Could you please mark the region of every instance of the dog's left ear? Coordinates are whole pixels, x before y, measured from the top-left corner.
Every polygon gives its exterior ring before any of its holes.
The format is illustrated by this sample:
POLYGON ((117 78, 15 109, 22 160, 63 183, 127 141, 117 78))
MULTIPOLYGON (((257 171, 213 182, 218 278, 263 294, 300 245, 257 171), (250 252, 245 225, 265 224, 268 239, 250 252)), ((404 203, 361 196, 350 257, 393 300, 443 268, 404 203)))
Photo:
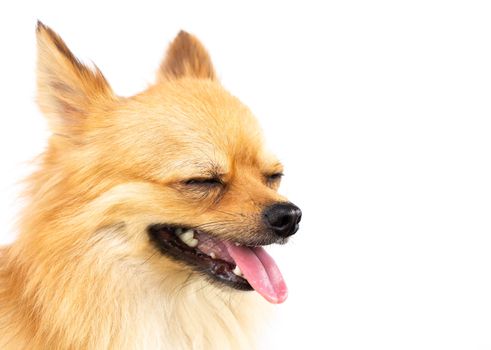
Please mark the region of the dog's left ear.
POLYGON ((216 80, 216 76, 210 56, 204 47, 198 39, 185 31, 181 31, 171 44, 161 65, 158 74, 158 80, 170 80, 188 77, 194 78, 216 80))

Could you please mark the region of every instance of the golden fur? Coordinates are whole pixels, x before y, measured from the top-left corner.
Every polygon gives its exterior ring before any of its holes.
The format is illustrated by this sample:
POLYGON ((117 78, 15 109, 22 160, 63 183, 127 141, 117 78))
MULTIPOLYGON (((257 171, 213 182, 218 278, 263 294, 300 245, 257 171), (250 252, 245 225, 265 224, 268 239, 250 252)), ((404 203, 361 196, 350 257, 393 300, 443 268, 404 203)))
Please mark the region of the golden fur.
POLYGON ((256 330, 265 316, 267 305, 255 292, 241 292, 209 283, 206 279, 160 254, 150 242, 146 230, 149 225, 157 223, 185 223, 191 225, 209 225, 217 235, 225 237, 258 235, 258 214, 267 204, 284 199, 276 191, 277 184, 264 183, 264 174, 281 171, 280 163, 264 150, 260 129, 250 110, 224 89, 217 80, 210 58, 198 39, 182 31, 171 45, 158 73, 157 83, 138 95, 128 98, 116 96, 99 70, 89 68, 78 61, 57 34, 40 23, 37 30, 38 50, 38 102, 53 132, 46 150, 39 160, 39 168, 28 180, 26 195, 28 202, 21 216, 18 239, 15 243, 0 250, 0 349, 251 349, 257 336, 256 330), (227 192, 214 190, 208 193, 183 188, 183 179, 202 176, 203 172, 219 172, 227 181, 227 192))

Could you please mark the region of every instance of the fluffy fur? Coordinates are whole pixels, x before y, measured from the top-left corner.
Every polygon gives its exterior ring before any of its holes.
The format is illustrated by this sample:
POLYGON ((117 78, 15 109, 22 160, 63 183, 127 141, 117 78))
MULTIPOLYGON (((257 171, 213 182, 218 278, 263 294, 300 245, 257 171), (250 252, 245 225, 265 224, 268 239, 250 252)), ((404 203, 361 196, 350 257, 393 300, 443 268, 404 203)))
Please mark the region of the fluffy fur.
POLYGON ((282 171, 279 162, 264 150, 261 133, 257 123, 248 108, 224 89, 217 80, 210 58, 198 39, 182 31, 171 45, 158 72, 157 83, 138 95, 128 98, 117 97, 99 70, 85 66, 76 59, 58 35, 40 23, 37 29, 38 51, 38 102, 53 132, 46 150, 39 160, 39 170, 29 178, 26 196, 28 202, 20 220, 19 235, 15 244, 0 249, 0 349, 251 349, 268 305, 254 292, 240 292, 211 283, 202 276, 160 254, 148 239, 147 226, 158 223, 178 223, 206 227, 221 237, 250 237, 259 235, 259 213, 267 204, 285 199, 277 193, 277 185, 264 182, 264 174, 282 171), (226 191, 187 188, 182 182, 186 179, 212 173, 223 175, 227 184, 226 191))

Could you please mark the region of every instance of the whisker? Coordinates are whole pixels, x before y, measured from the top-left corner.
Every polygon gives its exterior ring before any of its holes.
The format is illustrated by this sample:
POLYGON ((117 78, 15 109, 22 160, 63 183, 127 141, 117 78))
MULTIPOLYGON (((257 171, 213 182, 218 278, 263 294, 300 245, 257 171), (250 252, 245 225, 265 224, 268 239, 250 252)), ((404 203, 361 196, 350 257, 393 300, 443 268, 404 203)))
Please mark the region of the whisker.
POLYGON ((153 257, 159 252, 157 251, 153 252, 141 265, 142 266, 145 264, 153 257))
POLYGON ((229 212, 213 208, 208 208, 211 210, 225 214, 235 217, 239 216, 244 217, 246 217, 246 215, 242 213, 237 213, 229 212))

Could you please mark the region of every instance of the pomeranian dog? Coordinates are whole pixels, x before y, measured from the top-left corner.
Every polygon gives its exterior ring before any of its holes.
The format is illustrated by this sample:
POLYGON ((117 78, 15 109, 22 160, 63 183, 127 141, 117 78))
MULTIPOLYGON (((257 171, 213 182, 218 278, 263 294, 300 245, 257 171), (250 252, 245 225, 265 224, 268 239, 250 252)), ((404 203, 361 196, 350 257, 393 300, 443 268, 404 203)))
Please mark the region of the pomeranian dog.
POLYGON ((29 179, 25 195, 27 202, 21 217, 18 238, 15 243, 0 250, 0 349, 252 349, 268 303, 282 303, 287 297, 287 288, 278 266, 262 246, 284 242, 298 230, 302 211, 277 192, 283 171, 281 163, 264 148, 259 126, 249 109, 220 86, 208 53, 196 37, 181 31, 171 44, 157 74, 157 82, 141 93, 129 98, 116 96, 99 70, 82 64, 71 52, 59 36, 44 24, 38 23, 37 101, 52 131, 47 148, 39 160, 39 168, 29 179))

